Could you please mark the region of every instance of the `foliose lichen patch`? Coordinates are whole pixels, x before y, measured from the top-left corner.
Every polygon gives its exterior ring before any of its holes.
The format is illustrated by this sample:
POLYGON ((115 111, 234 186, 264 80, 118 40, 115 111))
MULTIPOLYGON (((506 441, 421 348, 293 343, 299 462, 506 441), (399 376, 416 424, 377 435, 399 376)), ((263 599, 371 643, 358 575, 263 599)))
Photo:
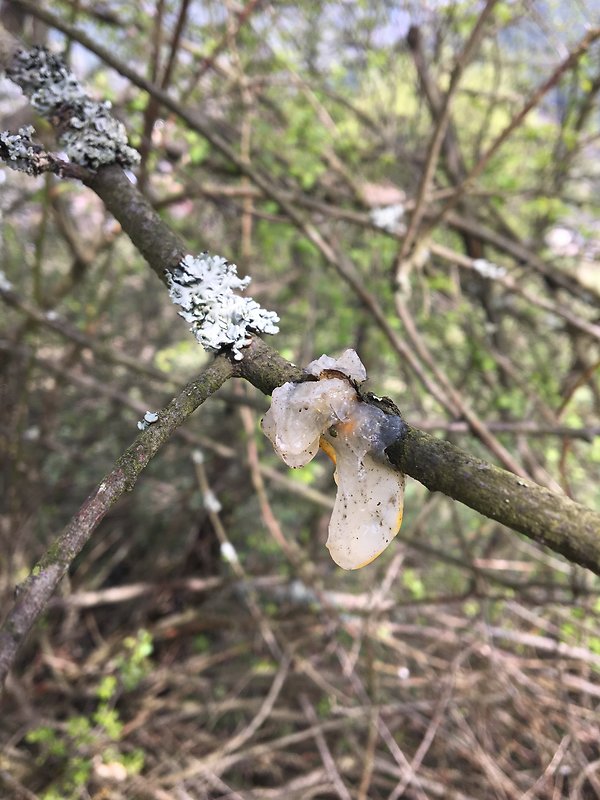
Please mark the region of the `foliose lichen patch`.
POLYGON ((250 343, 250 332, 277 334, 279 318, 277 313, 263 309, 252 297, 243 297, 234 292, 244 290, 250 282, 250 277, 240 278, 237 274, 237 267, 221 256, 202 253, 198 256, 186 255, 175 270, 167 273, 170 296, 174 303, 182 308, 180 315, 188 323, 198 342, 208 351, 217 352, 226 347, 231 346, 236 360, 241 360, 243 356, 241 349, 250 343))
POLYGON ((128 145, 125 127, 110 114, 111 105, 108 101, 96 102, 90 99, 77 79, 66 66, 61 58, 44 47, 36 46, 30 49, 18 51, 5 71, 7 76, 20 87, 38 113, 53 123, 59 129, 58 139, 72 162, 88 168, 96 169, 103 165, 118 163, 126 169, 136 165, 140 158, 136 150, 128 145))
POLYGON ((14 169, 33 175, 39 174, 41 170, 39 163, 40 155, 44 155, 42 149, 34 143, 32 137, 34 133, 34 126, 28 125, 19 129, 17 133, 6 131, 0 131, 0 156, 14 169))

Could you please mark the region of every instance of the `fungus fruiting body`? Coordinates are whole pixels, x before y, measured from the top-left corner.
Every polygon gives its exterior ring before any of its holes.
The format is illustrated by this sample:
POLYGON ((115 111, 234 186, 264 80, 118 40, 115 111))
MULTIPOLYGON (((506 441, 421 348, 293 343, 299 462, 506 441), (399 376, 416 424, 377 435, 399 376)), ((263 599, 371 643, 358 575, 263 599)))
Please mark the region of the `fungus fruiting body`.
POLYGON ((354 386, 366 379, 366 372, 357 354, 349 349, 337 361, 324 355, 305 370, 319 380, 299 383, 287 383, 273 391, 271 407, 263 419, 263 429, 281 458, 291 467, 303 466, 310 461, 320 447, 334 460, 337 493, 329 528, 327 546, 334 561, 344 569, 357 569, 371 562, 385 549, 398 532, 402 520, 404 475, 391 466, 384 451, 401 434, 404 424, 399 416, 387 413, 376 405, 363 401, 354 386))

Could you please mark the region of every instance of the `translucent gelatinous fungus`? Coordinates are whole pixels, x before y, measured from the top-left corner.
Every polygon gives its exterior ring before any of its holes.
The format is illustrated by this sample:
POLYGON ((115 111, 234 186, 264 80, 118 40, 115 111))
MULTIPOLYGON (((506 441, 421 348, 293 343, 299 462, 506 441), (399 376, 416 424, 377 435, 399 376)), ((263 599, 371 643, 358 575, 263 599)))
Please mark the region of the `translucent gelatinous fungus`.
POLYGON ((320 379, 301 383, 287 383, 273 391, 271 407, 263 419, 263 429, 281 458, 291 467, 303 466, 313 458, 320 446, 336 464, 337 495, 329 527, 327 546, 334 561, 344 569, 355 569, 370 563, 385 549, 398 532, 402 520, 404 475, 391 466, 384 451, 401 434, 403 423, 400 418, 362 400, 353 384, 366 380, 366 371, 354 350, 347 350, 338 360, 323 356, 309 365, 305 371, 320 379))

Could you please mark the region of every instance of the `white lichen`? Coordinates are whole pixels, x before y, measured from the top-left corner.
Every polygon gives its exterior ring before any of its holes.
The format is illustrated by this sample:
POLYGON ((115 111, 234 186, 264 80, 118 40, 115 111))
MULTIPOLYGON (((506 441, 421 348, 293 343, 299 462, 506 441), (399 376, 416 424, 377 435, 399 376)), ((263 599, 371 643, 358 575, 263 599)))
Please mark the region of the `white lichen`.
POLYGON ((545 234, 544 239, 548 246, 555 255, 562 257, 574 257, 579 255, 584 245, 583 237, 577 231, 563 225, 557 225, 552 228, 545 234))
POLYGON ((91 100, 77 79, 66 66, 61 58, 44 47, 37 46, 27 50, 21 50, 13 58, 6 70, 7 76, 20 87, 38 113, 50 121, 58 130, 58 138, 71 161, 82 166, 95 169, 103 165, 117 163, 124 167, 131 167, 140 162, 139 153, 128 145, 125 127, 110 114, 111 105, 108 101, 99 103, 91 100))
POLYGON ((224 561, 230 564, 233 564, 239 561, 239 557, 235 548, 230 542, 226 541, 221 543, 220 548, 221 556, 224 561))
POLYGON ((32 137, 35 132, 33 126, 29 125, 20 128, 17 133, 5 131, 0 132, 0 156, 12 168, 33 175, 40 174, 39 160, 42 149, 34 143, 32 137))
POLYGON ((218 498, 212 490, 208 489, 203 496, 203 504, 207 511, 214 513, 218 513, 222 510, 222 506, 218 498))
POLYGON ((147 411, 144 415, 143 419, 137 422, 137 426, 139 430, 145 430, 151 425, 157 422, 159 417, 158 413, 154 412, 147 411))
POLYGON ((339 361, 323 357, 310 365, 311 374, 319 374, 319 380, 285 384, 274 390, 271 407, 263 419, 263 429, 281 458, 291 467, 298 467, 310 462, 320 446, 336 464, 335 477, 338 489, 329 528, 327 546, 334 561, 344 569, 355 569, 370 563, 385 549, 398 532, 402 519, 404 484, 404 475, 392 467, 384 451, 401 434, 404 424, 400 418, 362 400, 352 382, 357 374, 366 376, 363 366, 354 351, 347 351, 339 361), (331 376, 332 371, 345 374, 350 370, 348 377, 331 376))
POLYGON ((396 203, 391 205, 375 207, 370 212, 370 217, 372 224, 392 234, 400 235, 405 232, 405 226, 401 221, 405 212, 405 206, 401 203, 396 203))
POLYGON ((264 310, 252 297, 243 297, 233 292, 244 290, 250 282, 250 277, 240 278, 237 274, 237 267, 220 256, 203 253, 197 256, 186 255, 174 271, 168 273, 169 293, 174 303, 182 308, 180 315, 188 323, 198 342, 208 351, 217 352, 226 347, 231 347, 236 360, 243 359, 241 348, 251 343, 249 332, 277 333, 279 317, 275 312, 264 310))
POLYGON ((202 450, 198 448, 192 452, 192 460, 194 464, 200 465, 204 463, 205 459, 204 454, 202 450))
POLYGON ((508 274, 505 268, 487 260, 482 258, 478 259, 474 259, 472 265, 476 272, 486 279, 495 280, 503 278, 508 274))
POLYGON ((9 292, 13 290, 13 286, 11 282, 7 277, 4 271, 0 270, 0 291, 9 292))
POLYGON ((295 603, 307 605, 319 600, 318 599, 317 593, 300 579, 294 579, 289 584, 287 593, 288 593, 290 599, 295 603))

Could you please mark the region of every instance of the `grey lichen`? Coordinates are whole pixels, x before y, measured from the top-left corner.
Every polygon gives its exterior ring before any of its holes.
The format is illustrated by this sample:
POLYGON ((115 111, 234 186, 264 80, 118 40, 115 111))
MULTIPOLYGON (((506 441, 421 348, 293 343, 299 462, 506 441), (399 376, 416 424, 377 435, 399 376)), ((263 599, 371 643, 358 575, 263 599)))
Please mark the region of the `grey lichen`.
POLYGON ((21 50, 15 55, 6 71, 8 77, 20 87, 38 113, 53 123, 59 130, 58 138, 71 161, 82 166, 95 169, 103 165, 117 163, 127 168, 139 163, 139 154, 128 145, 125 127, 110 114, 111 103, 107 102, 98 103, 90 99, 76 78, 68 69, 62 59, 45 48, 36 46, 28 50, 21 50))
POLYGON ((250 277, 238 278, 236 266, 220 256, 203 253, 197 256, 186 255, 175 270, 168 273, 169 293, 173 302, 181 307, 180 315, 191 325, 190 329, 200 344, 208 351, 217 352, 226 347, 231 347, 236 360, 243 359, 241 349, 250 343, 249 331, 276 334, 279 317, 275 312, 264 310, 254 299, 234 294, 234 290, 244 290, 250 282, 250 277))
POLYGON ((375 207, 371 210, 370 215, 371 222, 376 226, 392 234, 401 235, 405 232, 406 228, 401 221, 406 209, 402 203, 396 203, 391 205, 375 207))
POLYGON ((32 137, 35 132, 33 126, 29 125, 19 129, 17 133, 6 131, 0 132, 0 157, 12 168, 30 175, 38 175, 45 171, 49 165, 48 156, 39 145, 34 143, 32 137))
POLYGON ((159 417, 158 413, 149 411, 144 414, 143 420, 137 422, 137 426, 139 430, 143 431, 147 429, 151 425, 157 422, 159 417))

